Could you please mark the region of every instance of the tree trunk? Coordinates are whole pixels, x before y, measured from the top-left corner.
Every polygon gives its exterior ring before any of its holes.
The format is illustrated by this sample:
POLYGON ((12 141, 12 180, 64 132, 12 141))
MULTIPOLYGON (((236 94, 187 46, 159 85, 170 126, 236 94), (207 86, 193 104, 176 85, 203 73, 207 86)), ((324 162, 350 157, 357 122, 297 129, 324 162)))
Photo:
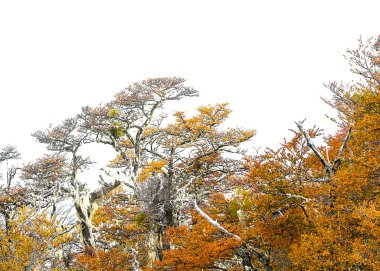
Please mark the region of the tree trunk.
POLYGON ((259 269, 254 268, 254 267, 251 262, 251 257, 247 249, 246 245, 243 244, 237 249, 236 254, 242 261, 242 265, 244 269, 244 271, 255 271, 259 269))
POLYGON ((155 266, 155 262, 158 260, 162 260, 162 249, 163 251, 162 234, 161 229, 157 229, 158 225, 152 225, 150 230, 148 234, 148 267, 150 268, 154 268, 155 266))
POLYGON ((93 255, 95 248, 95 243, 93 234, 92 229, 92 221, 91 223, 92 216, 95 210, 94 205, 89 203, 88 199, 81 197, 82 198, 76 197, 74 204, 77 216, 80 221, 80 232, 81 242, 83 249, 84 253, 88 255, 93 255))

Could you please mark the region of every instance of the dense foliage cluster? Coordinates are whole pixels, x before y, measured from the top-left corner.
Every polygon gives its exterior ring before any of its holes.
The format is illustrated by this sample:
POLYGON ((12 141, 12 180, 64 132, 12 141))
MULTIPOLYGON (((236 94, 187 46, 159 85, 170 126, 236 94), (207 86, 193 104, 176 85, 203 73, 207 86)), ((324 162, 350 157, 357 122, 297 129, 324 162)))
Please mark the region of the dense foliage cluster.
POLYGON ((194 115, 188 116, 183 112, 175 112, 172 117, 164 113, 165 104, 196 96, 199 92, 185 85, 182 78, 156 78, 136 83, 116 94, 114 99, 95 108, 85 107, 77 116, 64 120, 61 124, 33 134, 34 138, 47 147, 47 154, 32 163, 16 166, 20 155, 14 146, 6 146, 0 152, 0 163, 8 161, 9 165, 0 188, 0 270, 132 270, 136 271, 175 270, 378 270, 380 265, 380 44, 372 39, 364 43, 360 41, 359 49, 347 51, 347 57, 354 73, 362 77, 359 82, 346 85, 333 82, 327 85, 333 96, 324 101, 335 109, 338 117, 332 118, 338 128, 336 134, 325 136, 321 141, 322 130, 316 127, 305 129, 303 121, 296 122, 292 137, 287 139, 276 149, 268 149, 249 156, 240 145, 255 136, 255 131, 236 128, 224 128, 230 112, 226 103, 199 107, 194 115), (86 149, 97 144, 104 144, 114 151, 115 157, 99 173, 99 186, 91 190, 81 177, 83 172, 88 170, 93 162, 86 155, 86 149))

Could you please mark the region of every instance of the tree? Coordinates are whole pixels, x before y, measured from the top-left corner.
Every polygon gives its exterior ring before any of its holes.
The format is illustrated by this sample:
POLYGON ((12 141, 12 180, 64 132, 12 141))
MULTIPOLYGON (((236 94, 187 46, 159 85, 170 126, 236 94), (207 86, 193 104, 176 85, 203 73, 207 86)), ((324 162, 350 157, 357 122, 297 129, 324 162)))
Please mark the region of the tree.
POLYGON ((205 106, 198 108, 198 114, 192 117, 187 118, 183 112, 176 112, 174 123, 165 125, 167 116, 158 114, 165 102, 195 96, 198 92, 181 84, 185 81, 179 78, 161 78, 147 80, 133 85, 115 96, 115 100, 96 108, 84 108, 82 116, 84 123, 84 128, 93 133, 96 141, 110 145, 117 151, 118 155, 110 165, 119 169, 119 175, 114 178, 122 181, 127 187, 131 188, 136 197, 144 202, 142 212, 147 215, 150 230, 148 236, 150 266, 152 267, 156 259, 162 260, 164 250, 169 249, 169 245, 162 241, 162 234, 170 227, 176 227, 186 222, 189 217, 189 211, 193 206, 191 198, 197 195, 201 198, 211 190, 219 189, 229 190, 228 182, 239 173, 243 171, 242 163, 232 156, 238 157, 242 152, 238 147, 242 142, 247 141, 254 135, 254 131, 238 129, 221 130, 220 127, 230 113, 225 104, 219 104, 215 106, 205 106), (230 157, 224 155, 228 153, 230 157))
POLYGON ((114 100, 106 104, 96 108, 84 107, 81 116, 83 120, 83 128, 94 133, 95 141, 112 146, 120 156, 124 163, 123 168, 123 172, 128 179, 123 182, 132 189, 138 196, 140 193, 140 188, 137 183, 137 179, 142 168, 143 152, 141 148, 144 134, 156 116, 157 111, 162 108, 165 103, 169 101, 182 99, 186 97, 196 96, 199 92, 189 87, 185 87, 182 83, 185 81, 181 78, 165 78, 149 79, 141 82, 135 83, 124 90, 116 94, 114 100))
POLYGON ((372 39, 365 43, 359 41, 359 50, 349 50, 347 56, 353 72, 361 76, 363 80, 359 83, 347 86, 335 83, 329 83, 333 96, 332 101, 326 101, 340 113, 336 121, 342 130, 335 135, 329 138, 328 143, 333 151, 338 154, 342 153, 336 147, 336 142, 341 140, 349 125, 353 131, 347 145, 348 150, 339 161, 337 169, 330 183, 326 185, 325 189, 330 189, 332 196, 332 203, 324 211, 319 220, 314 233, 304 235, 301 242, 294 246, 294 251, 291 255, 296 267, 300 269, 311 269, 302 263, 305 259, 310 262, 311 266, 330 270, 334 269, 345 270, 351 269, 362 270, 376 270, 379 264, 378 251, 380 238, 379 225, 380 220, 378 191, 379 177, 378 173, 380 168, 378 161, 379 149, 378 139, 380 135, 378 127, 379 119, 378 109, 380 108, 379 89, 379 48, 372 39))
POLYGON ((8 222, 8 232, 0 228, 0 269, 6 271, 42 270, 62 270, 65 266, 61 257, 62 247, 65 243, 70 242, 72 237, 70 230, 66 228, 64 220, 60 220, 55 217, 50 218, 46 212, 37 212, 34 208, 26 207, 20 207, 12 213, 12 217, 8 222))
MULTIPOLYGON (((48 188, 54 186, 58 177, 68 178, 69 187, 68 191, 73 202, 76 213, 79 220, 80 230, 80 234, 83 251, 87 254, 91 255, 95 249, 95 245, 91 220, 96 207, 95 201, 121 184, 117 180, 111 184, 102 182, 101 188, 89 193, 85 185, 78 180, 78 173, 86 169, 91 163, 90 159, 82 156, 78 153, 81 147, 85 144, 92 143, 91 138, 89 134, 79 129, 80 125, 79 118, 73 118, 64 120, 63 124, 44 131, 36 131, 33 135, 41 143, 47 144, 47 149, 59 153, 53 157, 58 158, 49 161, 47 172, 48 176, 37 176, 43 173, 41 169, 35 178, 34 186, 42 181, 48 188), (67 159, 68 163, 66 169, 62 159, 67 159), (50 172, 53 168, 54 172, 50 172)), ((25 168, 25 172, 32 171, 33 165, 25 168)), ((63 187, 58 185, 58 189, 63 187)), ((26 175, 24 177, 31 177, 26 175)))
MULTIPOLYGON (((49 153, 21 168, 21 181, 14 182, 19 167, 8 167, 5 185, 0 187, 0 212, 4 219, 0 225, 0 270, 7 270, 206 270, 265 271, 280 270, 376 270, 379 265, 380 223, 379 173, 380 139, 380 51, 379 40, 366 43, 360 42, 358 50, 349 50, 347 56, 353 72, 362 77, 361 81, 348 85, 329 83, 333 98, 324 101, 337 110, 337 117, 331 119, 338 125, 338 131, 319 140, 324 131, 316 127, 307 130, 305 121, 296 122, 291 136, 278 147, 248 156, 240 145, 255 136, 255 131, 238 128, 225 128, 225 123, 231 112, 226 104, 201 106, 191 117, 180 111, 171 116, 164 114, 165 103, 199 95, 197 91, 184 85, 185 79, 175 77, 151 79, 136 83, 116 94, 113 100, 94 108, 85 107, 78 116, 64 120, 62 124, 32 134, 38 141, 45 144, 49 153), (115 151, 115 156, 99 176, 99 188, 91 192, 79 174, 87 169, 92 161, 83 154, 85 145, 91 147, 95 143, 105 144, 115 151), (74 212, 79 220, 76 225, 71 219, 70 212, 74 212)), ((0 163, 20 157, 15 147, 8 146, 0 151, 0 163)))
POLYGON ((136 83, 115 95, 115 99, 107 104, 94 108, 84 107, 81 116, 83 123, 83 128, 88 131, 92 132, 95 141, 112 146, 118 154, 118 161, 113 165, 120 168, 123 178, 117 177, 117 180, 122 180, 125 185, 132 189, 139 199, 149 201, 142 192, 143 186, 139 183, 138 179, 145 164, 152 162, 149 158, 145 156, 147 152, 143 149, 144 141, 152 123, 162 121, 162 117, 156 115, 166 102, 171 101, 178 100, 188 97, 196 96, 198 92, 191 88, 183 85, 184 79, 174 77, 172 78, 164 78, 150 79, 136 83))
POLYGON ((146 240, 147 224, 145 220, 146 214, 142 212, 141 201, 138 201, 136 197, 133 197, 122 191, 114 191, 103 199, 100 206, 95 212, 93 218, 93 224, 97 231, 97 236, 96 241, 97 245, 96 250, 93 256, 83 255, 76 257, 75 262, 75 267, 79 270, 136 270, 147 264, 147 249, 146 240))
POLYGON ((369 53, 370 46, 361 44, 358 51, 349 51, 349 59, 354 72, 364 77, 365 81, 346 87, 333 82, 329 85, 333 94, 333 99, 326 102, 338 110, 338 119, 333 119, 341 129, 337 133, 325 139, 325 146, 316 147, 313 139, 321 134, 319 129, 306 130, 302 122, 296 122, 298 130, 290 141, 286 141, 278 150, 268 150, 263 154, 249 159, 250 172, 242 196, 241 217, 246 224, 247 242, 266 252, 272 269, 313 270, 375 270, 379 262, 378 256, 379 238, 379 203, 377 195, 378 187, 378 163, 376 158, 378 149, 377 121, 378 95, 378 66, 374 62, 378 56, 378 51, 369 53))
MULTIPOLYGON (((212 194, 215 190, 228 192, 231 188, 230 182, 244 170, 241 161, 231 156, 239 157, 242 153, 238 146, 249 139, 254 135, 254 131, 238 129, 221 130, 220 127, 227 118, 231 111, 227 109, 226 104, 219 104, 215 106, 203 106, 198 108, 198 115, 187 118, 182 111, 175 113, 176 121, 166 127, 155 126, 152 130, 152 135, 142 147, 153 161, 143 168, 142 176, 149 189, 151 196, 149 212, 153 211, 155 216, 154 227, 158 226, 157 239, 162 240, 162 235, 168 227, 177 227, 187 223, 190 217, 189 213, 194 207, 192 198, 207 199, 207 195, 212 194), (160 163, 159 167, 153 168, 151 167, 160 163), (230 153, 230 157, 224 155, 230 153)), ((162 260, 162 250, 169 249, 169 244, 156 244, 159 249, 155 258, 162 260)))
MULTIPOLYGON (((227 230, 222 227, 216 227, 209 221, 216 221, 211 219, 207 220, 194 210, 192 213, 192 219, 190 225, 186 226, 174 227, 169 228, 165 235, 165 239, 172 244, 172 249, 164 252, 163 261, 158 262, 158 270, 210 270, 214 269, 223 270, 240 270, 241 264, 233 257, 241 243, 240 237, 230 234, 228 230, 234 230, 237 220, 233 212, 230 212, 230 204, 222 194, 217 194, 210 199, 210 203, 211 207, 205 209, 207 212, 218 220, 217 224, 221 223, 228 226, 227 230), (221 228, 225 231, 221 231, 221 228)), ((201 209, 196 205, 199 211, 201 209)), ((207 219, 210 216, 206 215, 207 219)))
MULTIPOLYGON (((4 221, 5 232, 7 233, 9 229, 9 221, 13 212, 18 208, 26 204, 30 203, 28 198, 26 189, 18 185, 14 186, 12 183, 16 175, 19 168, 15 166, 8 167, 8 163, 7 165, 6 186, 0 185, 0 213, 2 214, 4 221)), ((17 150, 16 147, 8 145, 1 150, 0 155, 0 163, 11 160, 18 159, 20 158, 20 154, 17 150)), ((0 181, 2 177, 0 173, 0 181)))
POLYGON ((34 163, 29 163, 22 168, 22 172, 21 179, 25 180, 26 186, 30 192, 35 208, 42 209, 51 207, 51 216, 53 216, 57 209, 57 204, 65 198, 65 192, 67 193, 67 188, 66 183, 68 176, 68 166, 65 157, 59 154, 55 154, 51 155, 46 155, 38 160, 34 163))

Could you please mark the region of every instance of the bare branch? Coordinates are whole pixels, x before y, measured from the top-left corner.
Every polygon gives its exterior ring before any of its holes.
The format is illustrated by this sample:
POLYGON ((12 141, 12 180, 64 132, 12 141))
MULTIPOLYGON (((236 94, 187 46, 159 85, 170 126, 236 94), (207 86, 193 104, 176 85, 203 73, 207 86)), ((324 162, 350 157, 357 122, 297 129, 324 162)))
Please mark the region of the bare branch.
POLYGON ((105 195, 106 195, 119 186, 122 183, 118 180, 116 180, 111 184, 103 183, 103 186, 90 194, 90 203, 91 203, 104 196, 105 195))
POLYGON ((303 135, 307 143, 307 144, 314 153, 320 160, 324 167, 327 173, 330 174, 332 173, 332 168, 331 164, 327 162, 318 149, 314 144, 311 139, 308 133, 304 130, 303 125, 304 120, 299 122, 295 122, 299 130, 303 135))
POLYGON ((228 231, 223 227, 216 221, 214 220, 201 210, 197 204, 196 200, 194 200, 194 206, 197 212, 203 217, 211 224, 215 227, 217 228, 227 235, 236 239, 239 241, 243 240, 238 236, 228 231))
POLYGON ((347 143, 350 137, 352 131, 352 127, 350 127, 346 136, 345 137, 341 147, 338 154, 337 159, 340 159, 341 156, 342 158, 343 152, 345 149, 347 145, 347 143))
POLYGON ((15 146, 11 146, 9 145, 5 147, 0 151, 0 162, 5 162, 3 161, 14 159, 18 159, 20 158, 20 154, 17 150, 15 146))
POLYGON ((312 200, 309 198, 307 198, 303 196, 294 194, 286 193, 275 193, 272 195, 283 196, 284 196, 288 198, 302 199, 303 200, 306 202, 308 202, 312 200))

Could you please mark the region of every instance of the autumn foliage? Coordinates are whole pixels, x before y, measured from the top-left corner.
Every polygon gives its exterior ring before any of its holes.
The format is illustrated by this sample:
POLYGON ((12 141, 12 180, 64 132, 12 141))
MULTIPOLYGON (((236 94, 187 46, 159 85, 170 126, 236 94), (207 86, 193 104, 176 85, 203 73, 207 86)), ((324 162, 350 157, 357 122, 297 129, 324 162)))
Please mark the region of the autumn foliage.
MULTIPOLYGON (((165 238, 171 245, 171 249, 164 252, 164 260, 157 262, 157 266, 158 270, 196 270, 213 269, 219 265, 223 265, 227 262, 231 266, 239 266, 232 260, 236 250, 240 246, 240 242, 234 238, 226 236, 218 229, 211 225, 197 213, 193 211, 191 220, 188 226, 181 226, 176 228, 170 227, 165 234, 165 238)), ((211 200, 213 207, 207 209, 208 213, 225 225, 228 230, 234 230, 236 222, 238 221, 233 212, 229 210, 229 202, 220 194, 214 196, 211 200)))
POLYGON ((278 148, 265 149, 252 153, 242 149, 255 134, 254 130, 225 126, 231 111, 226 103, 199 107, 193 115, 176 111, 169 117, 164 113, 165 104, 199 95, 197 91, 184 85, 185 80, 177 77, 150 79, 136 83, 116 94, 114 99, 95 108, 85 107, 76 117, 65 120, 62 124, 32 134, 49 151, 45 156, 22 166, 17 163, 20 156, 15 147, 7 146, 0 151, 0 161, 9 163, 4 181, 0 187, 0 270, 100 270, 167 271, 194 270, 241 270, 379 270, 380 266, 380 113, 380 60, 379 42, 372 39, 366 42, 360 41, 358 50, 349 50, 346 56, 354 73, 362 78, 359 82, 345 85, 333 82, 326 85, 331 91, 331 97, 323 100, 337 112, 331 119, 338 129, 333 135, 326 135, 321 128, 309 124, 305 121, 297 121, 278 148), (87 148, 101 143, 114 151, 114 158, 99 173, 99 185, 95 188, 88 187, 81 174, 90 168, 91 160, 83 154, 87 148))

